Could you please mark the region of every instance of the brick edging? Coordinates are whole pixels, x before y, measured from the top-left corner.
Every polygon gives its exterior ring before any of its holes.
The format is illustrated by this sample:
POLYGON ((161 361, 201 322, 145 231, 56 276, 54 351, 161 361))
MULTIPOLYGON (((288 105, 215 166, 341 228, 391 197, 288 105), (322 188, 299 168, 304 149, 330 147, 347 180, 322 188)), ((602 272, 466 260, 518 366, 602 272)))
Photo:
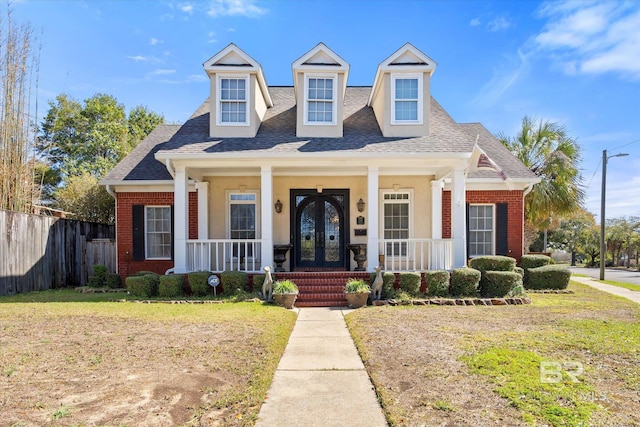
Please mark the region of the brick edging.
POLYGON ((378 300, 374 301, 373 306, 379 306, 388 305, 392 306, 405 305, 438 305, 461 306, 494 306, 515 305, 532 304, 531 298, 525 297, 523 298, 476 298, 464 299, 442 298, 419 299, 411 300, 397 300, 393 299, 387 300, 378 300))

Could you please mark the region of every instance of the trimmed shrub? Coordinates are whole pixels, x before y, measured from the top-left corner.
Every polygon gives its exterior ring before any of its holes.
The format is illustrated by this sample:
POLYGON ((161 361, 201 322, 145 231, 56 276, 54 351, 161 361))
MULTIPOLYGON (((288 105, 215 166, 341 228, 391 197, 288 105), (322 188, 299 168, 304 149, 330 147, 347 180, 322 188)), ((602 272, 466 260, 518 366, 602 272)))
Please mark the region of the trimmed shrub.
POLYGON ((122 288, 122 280, 119 274, 115 273, 107 273, 106 279, 107 287, 113 289, 122 288))
POLYGON ((557 265, 547 265, 535 268, 530 268, 528 271, 529 280, 527 286, 524 286, 528 289, 566 289, 569 283, 571 274, 570 270, 565 267, 557 265))
POLYGON ((162 298, 169 298, 176 297, 182 295, 183 291, 184 281, 185 276, 181 274, 175 274, 173 275, 168 275, 160 276, 159 281, 158 296, 162 298))
POLYGON ((418 296, 420 292, 421 278, 420 273, 408 272, 400 273, 400 286, 401 290, 413 297, 418 296))
MULTIPOLYGON (((252 282, 252 288, 254 292, 261 292, 262 290, 262 286, 264 282, 266 275, 264 274, 254 274, 252 277, 251 284, 252 282)), ((272 274, 272 278, 275 282, 275 280, 272 274)))
POLYGON ((128 292, 134 297, 147 298, 156 296, 158 291, 159 275, 147 274, 145 275, 136 275, 127 277, 125 281, 128 292))
POLYGON ((153 275, 159 277, 159 274, 151 271, 138 271, 140 272, 133 273, 132 276, 136 276, 153 275))
POLYGON ((479 256, 481 257, 472 258, 469 262, 469 267, 473 268, 482 272, 489 271, 508 271, 513 272, 516 265, 516 259, 511 257, 501 256, 479 256))
MULTIPOLYGON (((383 281, 383 285, 381 295, 381 299, 390 299, 395 298, 396 294, 396 289, 395 291, 394 285, 396 277, 394 273, 390 272, 382 272, 383 281)), ((370 284, 373 284, 376 276, 375 272, 370 274, 370 284)))
POLYGON ((487 271, 483 273, 485 284, 481 289, 481 296, 487 298, 501 298, 506 296, 513 289, 517 286, 522 286, 522 279, 519 274, 511 271, 487 271))
POLYGON ((479 284, 481 277, 481 271, 467 267, 454 269, 451 274, 451 293, 453 296, 476 297, 478 293, 479 284))
POLYGON ((202 271, 198 272, 192 272, 187 275, 189 285, 193 296, 207 296, 210 292, 210 287, 207 281, 209 277, 213 273, 206 271, 202 271))
POLYGON ((523 279, 524 277, 524 269, 516 266, 514 269, 514 273, 515 272, 521 276, 523 279))
POLYGON ((528 270, 530 269, 548 265, 550 264, 551 258, 545 255, 536 254, 534 255, 523 255, 521 259, 520 266, 524 271, 523 281, 525 288, 528 288, 529 276, 528 270))
POLYGON ((107 287, 107 268, 103 265, 96 264, 93 267, 94 276, 90 276, 88 282, 88 286, 93 287, 107 287))
POLYGON ((221 284, 225 293, 228 294, 237 294, 245 291, 248 283, 248 277, 247 273, 240 271, 226 271, 221 273, 221 284))
POLYGON ((448 271, 444 270, 434 270, 430 271, 424 271, 425 282, 427 287, 426 295, 431 296, 443 297, 449 295, 450 275, 448 271))

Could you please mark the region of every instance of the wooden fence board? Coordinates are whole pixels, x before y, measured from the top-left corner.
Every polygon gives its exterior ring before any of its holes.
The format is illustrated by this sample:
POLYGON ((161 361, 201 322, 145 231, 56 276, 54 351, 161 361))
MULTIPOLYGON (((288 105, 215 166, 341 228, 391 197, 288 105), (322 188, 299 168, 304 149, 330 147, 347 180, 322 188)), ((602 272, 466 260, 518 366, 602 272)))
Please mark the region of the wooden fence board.
POLYGON ((8 295, 68 286, 77 286, 86 285, 89 276, 93 274, 93 265, 98 264, 105 265, 110 272, 116 272, 115 227, 113 226, 0 210, 0 295, 8 295))

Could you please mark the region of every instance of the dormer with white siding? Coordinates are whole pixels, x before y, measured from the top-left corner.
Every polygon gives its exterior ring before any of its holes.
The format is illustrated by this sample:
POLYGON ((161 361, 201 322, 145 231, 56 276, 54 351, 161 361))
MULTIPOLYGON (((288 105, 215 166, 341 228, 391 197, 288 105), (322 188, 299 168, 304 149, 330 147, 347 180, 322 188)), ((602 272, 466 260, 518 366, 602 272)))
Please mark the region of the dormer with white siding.
POLYGON ((343 137, 344 99, 349 70, 349 64, 324 44, 320 43, 294 62, 292 66, 297 112, 296 137, 318 137, 339 138, 343 137))
POLYGON ((437 66, 436 62, 409 43, 407 43, 382 62, 378 67, 368 104, 374 111, 376 119, 382 132, 385 137, 417 137, 429 135, 430 108, 430 78, 437 66))
POLYGON ((266 112, 273 104, 262 69, 260 64, 232 43, 208 60, 203 65, 210 79, 210 124, 209 133, 210 137, 228 138, 241 137, 255 137, 266 112))

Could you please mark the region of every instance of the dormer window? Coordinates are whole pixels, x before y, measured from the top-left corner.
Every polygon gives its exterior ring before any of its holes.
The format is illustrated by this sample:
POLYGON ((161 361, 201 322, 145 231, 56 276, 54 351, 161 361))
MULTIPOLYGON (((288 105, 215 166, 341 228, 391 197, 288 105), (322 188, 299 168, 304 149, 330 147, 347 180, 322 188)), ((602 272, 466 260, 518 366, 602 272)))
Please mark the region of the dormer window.
POLYGON ((422 75, 418 74, 391 74, 392 86, 391 124, 417 124, 419 125, 423 123, 423 88, 422 75))
POLYGON ((305 111, 304 116, 305 120, 305 124, 316 125, 336 125, 336 84, 337 76, 333 75, 327 76, 305 75, 305 111))
POLYGON ((249 125, 249 116, 248 112, 249 98, 249 76, 218 76, 217 101, 218 104, 217 125, 249 125))

